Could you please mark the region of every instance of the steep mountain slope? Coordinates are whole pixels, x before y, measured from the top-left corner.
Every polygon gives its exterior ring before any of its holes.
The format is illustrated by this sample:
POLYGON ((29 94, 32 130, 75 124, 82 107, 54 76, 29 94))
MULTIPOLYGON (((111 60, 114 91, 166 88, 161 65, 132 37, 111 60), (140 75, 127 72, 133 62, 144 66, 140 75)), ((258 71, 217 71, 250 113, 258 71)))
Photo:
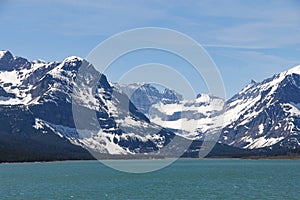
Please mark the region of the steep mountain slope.
MULTIPOLYGON (((14 57, 9 51, 0 51, 0 102, 2 113, 7 113, 8 116, 11 111, 11 106, 18 108, 18 115, 24 122, 24 126, 29 124, 40 133, 51 134, 55 133, 63 140, 100 153, 119 154, 128 154, 148 152, 152 152, 158 150, 168 143, 174 136, 174 134, 157 125, 150 123, 147 117, 137 110, 124 93, 110 84, 104 75, 99 74, 90 64, 78 57, 72 57, 66 58, 62 63, 37 61, 30 62, 23 58, 14 57), (87 134, 81 134, 76 130, 72 115, 72 99, 76 99, 78 104, 77 109, 86 110, 92 110, 96 117, 91 119, 91 123, 100 124, 100 130, 94 131, 86 130, 87 134), (74 96, 73 89, 78 86, 76 80, 79 68, 83 66, 87 67, 84 76, 91 78, 100 78, 93 91, 89 90, 82 90, 74 96), (27 113, 31 113, 30 119, 23 116, 27 113)), ((2 130, 2 134, 12 134, 14 124, 4 120, 2 124, 10 124, 8 129, 2 130)), ((18 127, 19 132, 23 134, 23 127, 18 127)), ((91 80, 83 83, 89 86, 91 80)), ((85 88, 81 85, 79 89, 85 88)))
POLYGON ((184 100, 177 103, 171 103, 167 104, 159 103, 152 106, 150 110, 149 117, 151 121, 169 129, 181 136, 193 140, 203 140, 205 136, 207 136, 214 131, 222 127, 222 118, 220 117, 223 111, 224 107, 224 100, 220 98, 205 94, 197 95, 197 98, 193 100, 184 100))
POLYGON ((214 96, 202 94, 193 100, 183 100, 182 96, 174 91, 167 89, 160 91, 151 84, 133 84, 128 86, 112 84, 90 64, 81 58, 73 56, 65 59, 61 62, 29 61, 23 58, 13 56, 9 51, 0 51, 0 108, 1 112, 0 147, 0 153, 14 160, 14 156, 18 155, 25 161, 38 159, 43 160, 83 158, 91 158, 87 150, 103 154, 133 155, 139 153, 165 152, 165 156, 180 156, 175 152, 181 152, 185 150, 184 144, 192 144, 191 148, 184 155, 197 156, 204 137, 213 137, 216 132, 222 132, 220 140, 223 144, 217 144, 214 152, 220 155, 239 155, 239 151, 247 155, 264 152, 271 155, 270 150, 277 152, 300 148, 300 66, 291 69, 258 83, 253 81, 237 94, 226 102, 224 108, 224 100, 214 96), (239 148, 254 149, 253 151, 240 151, 239 148), (176 143, 163 148, 176 138, 176 143), (73 113, 77 113, 77 117, 73 118, 73 113))
POLYGON ((224 100, 220 98, 205 94, 199 95, 193 100, 183 100, 182 95, 165 87, 162 93, 154 85, 143 83, 135 83, 135 84, 116 86, 121 88, 130 98, 130 99, 140 111, 144 113, 151 121, 172 131, 181 136, 191 140, 203 140, 205 135, 210 134, 208 133, 222 127, 221 121, 215 117, 220 115, 223 111, 224 100))
MULTIPOLYGON (((244 88, 225 103, 224 112, 222 99, 203 94, 198 95, 196 99, 189 101, 183 100, 171 103, 164 103, 158 102, 152 105, 148 109, 148 116, 151 121, 169 129, 182 136, 194 140, 202 140, 204 135, 218 129, 222 130, 220 142, 236 147, 248 149, 268 148, 280 150, 296 149, 300 147, 300 117, 300 65, 289 70, 273 76, 259 83, 253 81, 244 88)), ((152 93, 137 93, 137 95, 147 95, 147 97, 136 97, 134 98, 146 99, 144 98, 152 99, 152 93)))
POLYGON ((5 162, 16 161, 20 162, 29 161, 45 161, 58 160, 81 159, 92 159, 92 157, 87 150, 79 146, 74 145, 67 140, 54 133, 52 127, 43 127, 39 125, 34 116, 26 106, 18 106, 14 105, 10 106, 2 106, 0 108, 1 115, 0 116, 0 122, 1 126, 0 131, 0 162, 5 162))
POLYGON ((160 103, 164 104, 179 103, 179 101, 183 100, 182 95, 179 94, 174 91, 167 88, 165 88, 162 92, 160 91, 153 85, 145 83, 133 83, 135 84, 124 85, 120 85, 116 84, 116 87, 118 87, 127 94, 127 95, 136 107, 142 112, 148 116, 151 108, 154 104, 160 103))
POLYGON ((239 147, 254 149, 253 148, 271 147, 276 144, 276 148, 298 148, 300 144, 299 140, 300 128, 300 75, 300 66, 297 66, 287 71, 283 72, 265 80, 260 83, 252 82, 232 98, 228 100, 225 116, 225 126, 221 140, 224 143, 239 147))

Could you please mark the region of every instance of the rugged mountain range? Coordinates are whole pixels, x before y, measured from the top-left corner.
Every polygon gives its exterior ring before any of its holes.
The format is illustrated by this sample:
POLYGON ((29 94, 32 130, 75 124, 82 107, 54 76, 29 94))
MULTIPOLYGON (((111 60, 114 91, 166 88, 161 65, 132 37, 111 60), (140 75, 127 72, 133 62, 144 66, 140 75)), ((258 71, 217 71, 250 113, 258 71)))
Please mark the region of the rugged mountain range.
POLYGON ((224 143, 239 147, 248 148, 250 149, 266 147, 273 148, 280 148, 295 149, 300 147, 300 73, 300 66, 297 66, 289 70, 275 75, 259 83, 253 81, 237 94, 227 101, 227 106, 225 116, 226 119, 221 140, 224 143))
POLYGON ((53 148, 69 154, 75 149, 80 152, 87 149, 100 153, 117 154, 129 154, 154 152, 166 145, 174 137, 174 133, 154 124, 132 104, 124 93, 110 84, 104 75, 100 74, 86 61, 78 57, 68 57, 62 63, 54 62, 35 61, 30 62, 23 58, 15 57, 8 51, 0 51, 0 91, 1 127, 0 131, 2 148, 13 149, 22 148, 22 152, 32 151, 38 139, 45 152, 51 153, 53 148), (96 115, 89 119, 89 124, 79 125, 89 110, 96 115), (72 114, 73 109, 77 109, 83 117, 75 121, 72 114), (20 141, 23 136, 25 142, 19 146, 14 146, 14 141, 20 141), (96 83, 93 88, 88 85, 95 79, 96 83), (78 76, 79 68, 86 70, 78 76), (82 78, 81 83, 76 81, 82 78), (53 142, 48 142, 50 137, 53 142), (76 131, 75 125, 79 126, 76 131), (97 124, 101 127, 93 126, 97 124))
MULTIPOLYGON (((300 117, 300 65, 289 70, 273 76, 259 83, 253 81, 249 84, 237 94, 225 102, 224 111, 222 105, 222 99, 205 94, 200 94, 193 100, 184 100, 168 103, 160 101, 151 105, 148 114, 151 121, 167 128, 184 137, 194 140, 203 139, 203 135, 216 128, 221 129, 220 142, 233 146, 246 149, 259 149, 263 148, 270 149, 274 148, 279 149, 296 149, 300 147, 300 117), (215 125, 218 119, 222 121, 222 125, 215 125)), ((133 103, 139 98, 132 98, 133 103)), ((139 104, 136 104, 139 109, 144 110, 139 108, 139 104)))
MULTIPOLYGON (((205 137, 209 137, 215 135, 215 137, 219 137, 223 127, 225 107, 225 100, 221 98, 212 95, 206 94, 200 94, 194 99, 190 100, 178 99, 177 96, 183 97, 174 91, 168 90, 172 93, 177 94, 177 95, 167 101, 162 101, 158 100, 148 105, 148 111, 145 113, 151 121, 172 131, 178 135, 187 139, 192 140, 204 140, 205 137)), ((145 95, 142 97, 138 97, 128 94, 132 102, 136 105, 138 109, 142 111, 143 109, 139 107, 140 105, 139 100, 147 98, 150 99, 158 99, 157 96, 150 96, 155 93, 145 93, 137 92, 136 95, 145 95)), ((149 88, 149 84, 135 84, 142 88, 149 88)), ((218 138, 214 138, 214 140, 218 140, 218 138)), ((122 86, 125 88, 127 86, 122 86)), ((154 87, 153 85, 150 87, 154 87)))
POLYGON ((103 155, 132 155, 140 153, 147 155, 164 150, 166 156, 177 156, 175 150, 180 149, 182 144, 191 143, 191 147, 186 151, 185 156, 196 156, 202 143, 203 138, 216 130, 222 132, 220 140, 212 151, 214 155, 252 155, 261 152, 269 152, 269 148, 284 149, 294 149, 299 147, 298 137, 299 129, 299 66, 290 70, 277 75, 260 83, 252 82, 236 95, 226 102, 225 111, 223 105, 225 100, 209 95, 198 95, 196 99, 189 101, 183 99, 181 95, 169 89, 159 90, 151 84, 145 84, 119 85, 110 83, 105 76, 96 71, 93 66, 83 59, 75 56, 69 57, 61 62, 46 62, 41 60, 29 61, 24 58, 14 56, 8 51, 0 51, 0 150, 0 161, 14 161, 72 159, 92 158, 87 150, 103 155), (168 145, 174 138, 178 139, 176 145, 168 145), (72 117, 75 111, 77 117, 72 117), (245 149, 255 149, 250 151, 245 149))

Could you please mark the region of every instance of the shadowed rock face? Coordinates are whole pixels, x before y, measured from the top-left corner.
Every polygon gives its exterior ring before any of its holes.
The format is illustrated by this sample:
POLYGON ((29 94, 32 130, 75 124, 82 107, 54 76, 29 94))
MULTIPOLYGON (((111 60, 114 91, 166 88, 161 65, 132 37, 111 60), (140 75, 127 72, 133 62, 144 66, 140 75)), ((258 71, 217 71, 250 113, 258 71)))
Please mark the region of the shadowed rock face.
POLYGON ((177 93, 173 90, 166 88, 161 92, 154 86, 150 84, 144 83, 146 84, 140 84, 136 83, 138 84, 122 85, 116 87, 119 87, 128 95, 130 99, 137 108, 143 113, 147 115, 148 115, 151 108, 154 104, 161 103, 165 104, 178 103, 183 99, 182 95, 181 95, 177 93))
POLYGON ((0 71, 11 71, 15 70, 26 69, 30 68, 30 64, 26 59, 19 57, 13 57, 13 55, 8 51, 1 51, 0 54, 0 71))
MULTIPOLYGON (((224 124, 221 128, 221 132, 220 142, 237 147, 250 149, 267 148, 295 149, 300 147, 300 142, 299 138, 300 132, 300 110, 300 65, 287 71, 273 76, 260 82, 251 81, 245 88, 228 100, 225 104, 225 113, 223 114, 224 124)), ((160 97, 160 93, 155 87, 148 84, 137 84, 125 86, 124 91, 129 91, 132 101, 136 103, 137 108, 152 119, 154 122, 164 126, 175 132, 191 139, 197 139, 202 138, 203 133, 210 131, 213 125, 212 121, 222 113, 217 109, 206 110, 209 106, 218 101, 218 97, 203 94, 199 94, 196 99, 188 101, 184 101, 177 99, 167 91, 166 93, 169 101, 163 101, 160 97), (189 130, 188 127, 184 130, 177 130, 178 125, 182 119, 188 121, 195 120, 199 120, 200 124, 198 130, 189 130)))
MULTIPOLYGON (((125 93, 111 85, 107 80, 106 76, 96 71, 93 66, 84 60, 78 57, 71 57, 67 58, 61 63, 54 62, 50 63, 44 62, 28 62, 26 59, 13 57, 10 52, 2 52, 0 73, 0 77, 4 77, 0 81, 0 107, 3 113, 7 113, 7 116, 11 116, 11 106, 15 107, 17 115, 23 120, 24 124, 16 129, 7 128, 1 132, 4 134, 9 134, 14 133, 13 137, 18 137, 18 133, 25 135, 30 134, 36 130, 40 133, 47 132, 47 134, 52 134, 71 145, 75 145, 86 148, 90 148, 101 153, 118 154, 125 154, 156 151, 166 145, 175 134, 159 126, 150 123, 149 119, 137 109, 129 99, 125 93), (89 132, 89 128, 97 131, 92 134, 86 135, 77 134, 73 117, 74 104, 76 110, 77 108, 84 117, 84 113, 93 113, 92 117, 88 120, 88 124, 83 124, 82 128, 89 132), (13 80, 4 78, 8 76, 16 77, 13 80), (84 70, 80 78, 78 75, 80 70, 84 70), (77 89, 78 93, 73 93, 74 89, 77 89), (30 113, 30 118, 24 116, 30 113)), ((3 119, 3 123, 11 124, 11 127, 18 126, 8 117, 3 119)), ((41 139, 39 134, 35 135, 41 139)), ((83 122, 87 119, 82 118, 83 122)))
MULTIPOLYGON (((30 62, 23 58, 15 57, 8 51, 0 51, 0 107, 1 113, 0 148, 4 148, 6 152, 16 148, 20 152, 31 152, 29 154, 58 155, 61 151, 65 159, 73 153, 77 153, 77 158, 89 156, 85 149, 92 149, 100 153, 113 154, 148 153, 161 149, 172 141, 175 135, 173 131, 178 131, 170 127, 164 128, 151 122, 145 115, 154 114, 166 121, 175 121, 183 118, 190 120, 214 119, 220 113, 218 109, 207 110, 211 103, 219 104, 220 98, 207 95, 200 95, 193 101, 183 101, 182 96, 171 90, 167 89, 160 91, 151 85, 147 84, 132 86, 122 86, 112 85, 103 74, 98 73, 94 67, 79 57, 70 57, 61 62, 30 62), (181 112, 165 112, 170 104, 182 106, 185 110, 181 112), (82 116, 82 121, 74 123, 73 114, 74 109, 77 109, 82 116), (89 134, 77 132, 75 125, 81 129, 88 129, 89 134), (86 71, 79 76, 78 71, 84 67, 86 71), (204 107, 204 111, 196 111, 204 107), (83 85, 78 85, 79 79, 83 85)), ((252 82, 240 92, 226 102, 225 121, 220 139, 222 143, 244 148, 253 149, 257 148, 292 149, 298 148, 300 143, 299 137, 300 123, 299 115, 300 95, 300 71, 298 67, 274 76, 259 83, 252 82)), ((209 121, 196 131, 195 138, 200 140, 204 130, 209 131, 211 123, 209 121)), ((186 153, 199 151, 199 146, 197 141, 186 153)), ((172 152, 180 147, 173 145, 166 154, 170 157, 172 152)), ((49 158, 59 159, 59 155, 49 158)), ((182 137, 182 143, 187 142, 182 137)), ((238 149, 230 149, 231 152, 238 149)))
POLYGON ((266 147, 295 149, 300 147, 300 125, 299 121, 300 113, 299 109, 300 101, 300 68, 299 66, 287 71, 276 75, 259 83, 251 83, 247 86, 239 93, 227 101, 227 112, 228 116, 232 113, 236 113, 238 114, 234 121, 226 126, 223 131, 223 136, 220 140, 224 143, 239 147, 248 148, 259 148, 266 147), (239 105, 239 112, 234 111, 237 107, 239 105))

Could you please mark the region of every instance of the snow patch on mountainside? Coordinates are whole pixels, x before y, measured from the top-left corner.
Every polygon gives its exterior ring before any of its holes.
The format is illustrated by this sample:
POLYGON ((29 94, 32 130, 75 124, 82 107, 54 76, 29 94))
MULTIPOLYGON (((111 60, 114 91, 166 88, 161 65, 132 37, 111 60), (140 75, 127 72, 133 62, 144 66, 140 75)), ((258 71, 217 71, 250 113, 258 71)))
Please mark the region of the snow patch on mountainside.
POLYGON ((5 50, 0 50, 0 59, 7 53, 9 52, 5 50))
POLYGON ((242 148, 248 149, 252 149, 257 148, 267 147, 275 144, 279 142, 284 139, 284 137, 274 138, 266 138, 265 136, 254 139, 248 136, 241 138, 242 141, 249 143, 249 144, 242 148))
POLYGON ((33 127, 38 130, 40 129, 43 129, 44 128, 44 124, 43 121, 37 118, 35 120, 35 125, 34 123, 33 127))
POLYGON ((261 123, 258 127, 259 131, 258 134, 262 134, 264 131, 264 125, 262 124, 261 123))
MULTIPOLYGON (((224 126, 229 125, 235 121, 249 109, 255 105, 258 101, 262 97, 258 96, 254 98, 251 97, 246 99, 238 99, 227 104, 226 106, 227 108, 224 115, 225 115, 224 120, 224 126)), ((254 117, 258 114, 256 113, 250 113, 249 115, 250 119, 252 117, 254 117)))
POLYGON ((46 127, 48 128, 62 138, 66 138, 68 140, 73 144, 81 146, 84 148, 87 148, 97 151, 101 153, 118 154, 126 154, 130 153, 130 151, 123 148, 113 142, 113 140, 115 136, 111 134, 103 132, 101 130, 97 132, 89 130, 79 130, 80 134, 78 136, 78 133, 76 129, 60 125, 57 125, 44 121, 40 119, 35 119, 35 124, 32 126, 36 129, 43 129, 46 127))
POLYGON ((118 145, 113 142, 114 137, 112 134, 106 133, 102 131, 100 131, 96 134, 94 134, 90 137, 83 138, 79 139, 82 144, 84 144, 84 146, 96 151, 100 153, 119 154, 128 154, 132 153, 128 150, 124 149, 118 145))
POLYGON ((300 103, 294 104, 296 103, 290 102, 289 105, 291 106, 291 110, 289 110, 289 114, 290 113, 294 116, 299 116, 300 118, 300 103))
POLYGON ((169 104, 158 103, 153 105, 150 110, 149 115, 151 122, 155 123, 161 126, 168 128, 172 130, 177 134, 188 139, 196 140, 197 139, 204 139, 204 134, 210 131, 214 131, 218 128, 219 130, 223 125, 223 120, 221 114, 224 108, 224 100, 205 94, 200 94, 197 99, 191 100, 184 100, 177 103, 169 104))
POLYGON ((13 70, 15 71, 0 71, 0 78, 1 82, 13 84, 11 85, 16 86, 20 84, 20 76, 18 72, 19 71, 13 70))

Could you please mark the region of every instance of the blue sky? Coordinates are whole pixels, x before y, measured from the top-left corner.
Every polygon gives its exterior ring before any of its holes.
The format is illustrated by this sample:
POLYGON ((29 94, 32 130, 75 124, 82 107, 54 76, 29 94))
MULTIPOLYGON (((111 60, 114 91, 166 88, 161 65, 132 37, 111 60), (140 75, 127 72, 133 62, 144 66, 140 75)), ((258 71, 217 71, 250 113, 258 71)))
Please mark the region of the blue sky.
MULTIPOLYGON (((259 81, 276 73, 280 72, 300 63, 300 1, 295 0, 249 1, 244 0, 236 1, 229 0, 209 1, 201 1, 141 0, 116 0, 106 1, 100 0, 96 1, 86 0, 82 1, 62 0, 43 1, 37 0, 1 0, 0 5, 0 22, 1 28, 0 49, 10 50, 14 55, 22 56, 31 60, 40 58, 48 61, 61 60, 68 56, 74 55, 86 57, 93 48, 101 42, 116 33, 134 28, 153 26, 174 29, 190 36, 202 45, 213 59, 219 69, 223 79, 228 97, 237 92, 252 79, 259 81)), ((122 65, 139 64, 154 60, 137 58, 138 54, 132 60, 138 59, 137 63, 126 59, 117 63, 116 71, 107 72, 108 78, 114 81, 114 75, 122 65)), ((197 84, 202 85, 201 81, 193 80, 197 84)), ((172 65, 172 60, 163 61, 172 65)), ((200 86, 198 92, 205 92, 200 86)), ((164 59, 168 59, 167 55, 164 59)))

